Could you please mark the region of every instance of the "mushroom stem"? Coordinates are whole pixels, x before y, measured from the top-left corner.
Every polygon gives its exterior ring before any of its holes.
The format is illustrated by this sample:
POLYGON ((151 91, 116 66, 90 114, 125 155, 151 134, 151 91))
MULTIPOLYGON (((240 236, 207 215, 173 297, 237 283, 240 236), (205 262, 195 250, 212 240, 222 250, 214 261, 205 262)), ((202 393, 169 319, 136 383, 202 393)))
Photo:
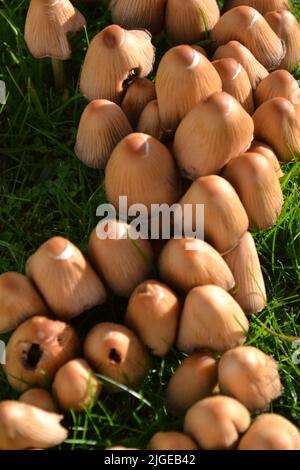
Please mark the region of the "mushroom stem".
POLYGON ((55 88, 60 91, 64 90, 66 87, 66 79, 65 74, 63 61, 53 58, 51 60, 52 64, 53 76, 54 76, 55 88))

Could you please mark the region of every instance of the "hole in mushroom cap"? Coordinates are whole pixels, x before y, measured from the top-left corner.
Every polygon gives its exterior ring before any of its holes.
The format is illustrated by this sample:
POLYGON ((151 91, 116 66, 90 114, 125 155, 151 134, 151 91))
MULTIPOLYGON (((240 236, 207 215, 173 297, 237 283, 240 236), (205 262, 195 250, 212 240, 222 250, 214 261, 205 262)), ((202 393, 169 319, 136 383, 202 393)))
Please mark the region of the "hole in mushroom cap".
POLYGON ((140 73, 139 68, 131 69, 128 75, 125 79, 122 84, 122 88, 125 90, 130 86, 139 75, 140 73))
POLYGON ((122 358, 120 353, 114 348, 112 348, 109 353, 109 358, 111 361, 112 362, 116 364, 120 364, 122 362, 122 358))
POLYGON ((33 371, 35 370, 37 366, 43 355, 43 351, 39 345, 35 343, 32 343, 29 349, 29 350, 24 353, 23 361, 23 365, 25 369, 33 371))

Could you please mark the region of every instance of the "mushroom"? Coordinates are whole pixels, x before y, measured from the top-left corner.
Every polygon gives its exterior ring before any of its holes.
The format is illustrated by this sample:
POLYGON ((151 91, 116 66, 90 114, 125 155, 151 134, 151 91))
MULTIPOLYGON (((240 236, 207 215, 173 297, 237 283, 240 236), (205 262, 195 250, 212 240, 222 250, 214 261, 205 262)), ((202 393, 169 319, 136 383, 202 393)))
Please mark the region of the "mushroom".
POLYGON ((14 272, 8 272, 0 275, 0 334, 5 333, 15 328, 26 319, 36 315, 48 315, 48 309, 42 299, 34 288, 31 282, 24 275, 14 272))
POLYGON ((90 236, 89 243, 89 255, 96 269, 104 278, 111 289, 119 296, 129 297, 136 287, 151 275, 154 255, 150 241, 141 237, 133 226, 121 221, 112 219, 108 221, 105 220, 99 223, 90 236))
POLYGON ((138 29, 146 29, 153 34, 159 33, 162 28, 164 19, 166 0, 112 0, 110 6, 113 22, 122 26, 127 29, 135 28, 138 29))
POLYGON ((100 279, 92 268, 79 249, 68 240, 61 237, 54 237, 45 242, 28 260, 26 264, 26 273, 31 278, 42 294, 50 308, 59 318, 66 319, 70 319, 75 317, 97 305, 103 304, 106 300, 106 294, 105 289, 100 279))
POLYGON ((160 141, 162 141, 164 137, 164 132, 162 128, 160 120, 158 104, 157 100, 154 100, 149 103, 145 107, 141 114, 136 128, 138 133, 143 133, 151 136, 160 141))
POLYGON ((247 213, 250 223, 250 227, 255 229, 266 230, 275 224, 281 213, 283 205, 283 195, 278 177, 271 162, 261 155, 253 153, 246 153, 229 162, 224 169, 222 174, 224 178, 228 180, 237 192, 247 213))
POLYGON ((81 117, 76 139, 75 152, 78 158, 89 167, 99 169, 104 169, 111 154, 117 144, 126 136, 132 133, 132 128, 127 118, 122 110, 116 104, 106 100, 92 100, 86 107, 81 117))
POLYGON ((231 9, 223 15, 215 26, 212 31, 212 38, 217 46, 223 45, 232 40, 237 40, 249 49, 260 63, 269 71, 278 67, 286 54, 286 49, 284 43, 274 32, 262 15, 256 9, 246 6, 240 6, 231 9))
POLYGON ((233 274, 235 280, 236 290, 234 297, 246 314, 258 313, 266 307, 267 297, 264 280, 259 259, 254 240, 251 234, 248 231, 241 239, 239 245, 226 255, 225 254, 224 259, 230 268, 233 274))
POLYGON ((124 97, 122 101, 121 107, 123 111, 126 115, 133 128, 135 128, 142 112, 148 103, 156 99, 156 95, 155 86, 153 82, 148 79, 144 78, 137 78, 128 88, 124 97))
POLYGON ((272 401, 281 396, 282 388, 278 371, 278 365, 272 357, 267 355, 257 348, 249 346, 242 346, 225 352, 220 361, 218 373, 220 389, 223 394, 231 396, 235 398, 247 407, 252 412, 259 411, 267 409, 272 401))
POLYGON ((151 36, 147 31, 137 30, 128 31, 116 25, 110 25, 95 36, 91 42, 83 64, 80 81, 80 88, 84 96, 90 101, 96 99, 106 99, 120 104, 126 89, 137 77, 146 77, 151 71, 153 66, 155 55, 154 48, 151 42, 151 36))
POLYGON ((220 17, 220 11, 217 2, 214 0, 168 0, 166 9, 165 28, 168 36, 174 44, 189 44, 196 43, 203 39, 205 39, 219 19, 220 17))
POLYGON ((235 283, 232 273, 218 252, 207 243, 199 239, 185 238, 180 239, 172 239, 167 242, 162 251, 159 260, 159 268, 160 276, 170 285, 181 292, 188 293, 192 288, 203 285, 212 284, 219 286, 228 291, 234 287, 235 283))
POLYGON ((300 434, 296 426, 285 418, 279 415, 270 413, 266 413, 257 417, 245 435, 241 439, 238 449, 241 450, 270 450, 274 451, 285 450, 300 450, 300 434))
POLYGON ((119 143, 113 152, 106 168, 105 181, 105 187, 108 200, 112 203, 117 210, 120 210, 119 202, 121 196, 127 196, 128 207, 137 204, 146 206, 150 217, 152 205, 157 205, 166 204, 171 205, 179 200, 180 195, 179 188, 179 179, 174 159, 169 150, 163 144, 152 137, 145 134, 135 133, 128 136, 119 143))
POLYGON ((262 14, 272 11, 276 9, 283 8, 288 9, 289 5, 288 0, 225 0, 224 11, 234 8, 241 5, 246 5, 254 8, 262 14))
POLYGON ((253 90, 255 90, 257 86, 263 78, 267 77, 269 73, 265 67, 255 58, 251 51, 239 42, 234 40, 229 42, 225 45, 218 47, 213 57, 214 60, 225 58, 232 58, 242 65, 246 71, 249 77, 250 82, 252 86, 253 90))
POLYGON ((101 385, 99 380, 95 376, 88 364, 84 359, 73 359, 61 367, 56 374, 53 384, 53 389, 59 405, 65 410, 81 411, 85 409, 90 409, 97 401, 101 392, 101 385))
POLYGON ((191 353, 198 349, 206 348, 213 351, 222 352, 245 343, 247 333, 249 328, 249 323, 244 313, 236 301, 224 290, 219 287, 210 285, 195 288, 190 291, 185 301, 178 332, 177 343, 178 349, 187 353, 191 353))
POLYGON ((161 124, 164 130, 171 132, 175 131, 181 121, 198 103, 207 98, 213 93, 222 91, 222 84, 221 79, 209 60, 201 53, 196 50, 192 47, 187 45, 182 45, 170 49, 163 57, 158 67, 156 78, 156 90, 161 124))
POLYGON ((29 405, 34 406, 48 412, 56 412, 57 408, 53 399, 51 395, 47 390, 40 388, 33 388, 24 392, 19 398, 19 402, 25 403, 29 405))
POLYGON ((125 317, 125 324, 134 331, 141 340, 151 351, 155 356, 164 357, 170 350, 175 343, 178 323, 181 310, 180 302, 175 294, 166 285, 154 280, 149 280, 139 285, 132 294, 129 300, 125 317))
POLYGON ((295 68, 300 60, 300 26, 298 21, 296 17, 290 12, 282 9, 270 12, 265 15, 266 20, 270 26, 279 37, 284 41, 286 48, 286 54, 282 61, 279 65, 279 68, 285 68, 283 69, 291 70, 295 68))
POLYGON ((82 14, 73 6, 69 0, 31 0, 26 18, 24 38, 31 53, 35 58, 51 57, 54 76, 57 88, 64 88, 65 82, 64 71, 62 61, 69 59, 71 55, 71 51, 68 40, 67 34, 79 31, 86 26, 86 21, 82 14))
POLYGON ((177 415, 184 415, 188 409, 201 399, 211 395, 217 383, 217 361, 211 353, 196 352, 184 359, 171 378, 167 386, 166 393, 166 403, 168 410, 177 415))
POLYGON ((202 450, 228 450, 236 448, 240 437, 249 428, 251 421, 250 415, 247 409, 240 403, 236 400, 232 398, 224 396, 214 396, 199 401, 189 409, 185 417, 184 426, 184 431, 195 440, 202 450))
POLYGON ((23 450, 37 448, 43 449, 53 447, 62 443, 67 437, 67 431, 60 423, 64 417, 54 413, 50 413, 36 407, 16 401, 10 401, 4 401, 0 403, 0 449, 5 450, 23 450))
POLYGON ((300 158, 300 104, 295 106, 289 101, 283 98, 273 98, 260 106, 256 111, 253 116, 255 128, 255 138, 264 142, 271 146, 274 150, 279 160, 285 162, 290 162, 294 158, 300 158), (266 121, 268 124, 266 127, 266 121))
POLYGON ((293 104, 300 104, 300 91, 299 86, 297 82, 294 78, 288 71, 284 70, 279 70, 272 72, 269 76, 262 80, 255 92, 255 102, 257 107, 269 100, 273 98, 280 97, 285 98, 293 104))
POLYGON ((140 341, 132 331, 122 325, 105 322, 94 326, 87 336, 84 342, 84 354, 86 358, 100 374, 108 378, 112 379, 108 386, 111 391, 116 392, 120 391, 118 384, 122 384, 134 388, 139 387, 147 374, 150 366, 150 358, 144 347, 140 341))
POLYGON ((76 356, 79 346, 79 342, 76 334, 72 327, 62 322, 49 319, 45 317, 35 316, 22 323, 15 331, 9 339, 6 350, 6 363, 3 367, 9 384, 16 390, 21 392, 38 385, 42 387, 51 382, 57 370, 68 361, 76 356))
POLYGON ((204 231, 206 240, 221 253, 224 254, 230 251, 238 244, 240 239, 246 232, 249 226, 248 218, 244 208, 237 194, 234 189, 225 179, 215 175, 199 178, 194 182, 180 201, 181 208, 187 207, 191 205, 193 210, 192 215, 193 229, 196 225, 197 213, 196 209, 198 204, 204 205, 204 231))
POLYGON ((219 60, 212 62, 213 65, 217 71, 221 78, 223 87, 223 91, 234 97, 243 107, 247 112, 248 114, 252 115, 254 111, 254 106, 252 86, 248 75, 244 68, 234 59, 228 58, 224 58, 219 60))
POLYGON ((192 109, 190 112, 183 120, 176 131, 174 143, 174 154, 180 169, 185 176, 191 179, 218 173, 229 160, 248 150, 254 137, 254 127, 252 119, 236 99, 224 92, 220 93, 215 93, 192 109))
POLYGON ((170 432, 158 432, 152 436, 147 446, 147 450, 155 450, 160 451, 165 450, 169 451, 174 450, 197 450, 198 448, 195 442, 188 436, 182 433, 169 431, 170 432))
POLYGON ((273 166, 278 178, 280 178, 285 175, 284 174, 281 168, 280 163, 272 148, 262 142, 260 142, 256 140, 254 140, 248 152, 253 153, 259 154, 263 156, 268 159, 268 160, 273 166))

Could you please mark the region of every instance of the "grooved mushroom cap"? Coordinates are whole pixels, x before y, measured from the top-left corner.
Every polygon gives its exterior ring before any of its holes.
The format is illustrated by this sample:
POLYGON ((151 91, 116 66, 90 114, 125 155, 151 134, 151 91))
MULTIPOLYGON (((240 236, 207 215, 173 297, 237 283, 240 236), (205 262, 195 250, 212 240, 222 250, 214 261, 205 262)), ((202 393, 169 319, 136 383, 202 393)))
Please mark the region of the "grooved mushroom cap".
POLYGON ((279 70, 272 72, 269 76, 262 80, 255 92, 255 102, 257 107, 263 103, 273 98, 280 97, 284 98, 288 100, 294 105, 300 103, 300 91, 299 86, 297 82, 294 78, 288 71, 284 70, 279 70))
POLYGON ((227 351, 222 357, 219 364, 219 384, 222 393, 234 397, 247 407, 251 411, 258 411, 267 409, 272 401, 281 396, 282 388, 278 371, 278 365, 272 357, 267 355, 257 348, 248 346, 243 346, 227 351))
POLYGON ((159 432, 154 434, 148 444, 147 447, 148 450, 161 450, 159 451, 166 450, 194 450, 198 449, 196 443, 188 436, 182 433, 176 432, 159 432))
POLYGON ((98 305, 103 304, 106 300, 106 294, 105 289, 100 279, 92 268, 79 249, 67 239, 60 237, 54 237, 45 242, 27 261, 26 266, 26 273, 30 277, 45 299, 50 308, 59 318, 66 319, 74 318, 89 309, 98 305))
POLYGON ((163 25, 166 2, 166 0, 111 0, 110 6, 113 22, 122 26, 127 29, 137 28, 138 29, 146 29, 153 34, 159 33, 161 30, 163 25))
POLYGON ((86 22, 84 17, 72 4, 69 0, 31 0, 27 14, 25 25, 25 40, 32 55, 37 58, 42 58, 47 56, 55 59, 64 60, 70 59, 71 51, 67 36, 68 33, 76 32, 84 28, 86 22))
POLYGON ((121 107, 123 111, 127 117, 133 128, 135 128, 142 112, 148 103, 156 99, 156 95, 155 86, 153 82, 148 79, 144 78, 137 78, 128 88, 124 97, 122 101, 121 107))
POLYGON ((254 8, 258 11, 263 14, 269 11, 272 11, 279 8, 284 8, 288 9, 289 5, 288 0, 225 0, 224 11, 228 11, 229 9, 234 8, 241 5, 246 5, 254 8))
POLYGON ((137 132, 146 134, 151 136, 155 138, 160 141, 162 141, 164 137, 164 132, 162 128, 159 113, 158 103, 156 99, 148 103, 141 114, 136 128, 137 132))
POLYGON ((54 400, 51 395, 47 390, 40 388, 33 388, 26 391, 19 397, 19 401, 44 410, 48 412, 56 412, 57 410, 54 400))
POLYGON ((280 178, 285 175, 284 174, 281 168, 280 162, 279 161, 276 155, 271 147, 264 143, 256 140, 254 140, 248 152, 251 153, 256 153, 261 155, 265 157, 272 165, 279 179, 280 178))

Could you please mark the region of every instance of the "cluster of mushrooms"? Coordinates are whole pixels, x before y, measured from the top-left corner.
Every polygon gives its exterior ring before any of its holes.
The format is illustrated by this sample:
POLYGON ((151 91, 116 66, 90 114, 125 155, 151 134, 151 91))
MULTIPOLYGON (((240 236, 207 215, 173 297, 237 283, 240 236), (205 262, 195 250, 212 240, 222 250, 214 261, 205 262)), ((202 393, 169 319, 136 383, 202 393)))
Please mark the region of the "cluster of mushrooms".
MULTIPOLYGON (((183 432, 159 432, 151 438, 147 448, 154 450, 239 449, 300 450, 300 435, 297 427, 282 416, 267 412, 270 404, 283 393, 277 363, 260 349, 245 345, 250 315, 263 310, 267 301, 263 275, 251 229, 267 229, 276 223, 283 207, 283 197, 279 179, 283 175, 279 161, 288 162, 300 157, 300 97, 298 84, 289 72, 300 59, 300 26, 288 8, 287 0, 227 0, 222 17, 216 0, 113 0, 110 6, 114 24, 105 28, 93 38, 87 51, 80 78, 80 89, 89 102, 81 117, 74 151, 85 164, 96 169, 105 169, 105 186, 108 200, 118 209, 119 196, 127 195, 129 204, 201 204, 205 205, 205 241, 185 237, 157 243, 138 237, 138 230, 124 220, 101 221, 89 237, 88 258, 70 241, 59 236, 46 241, 26 262, 26 275, 6 272, 0 276, 0 333, 15 330, 8 341, 4 370, 9 384, 21 394, 19 401, 0 402, 0 449, 48 448, 63 443, 68 432, 61 424, 64 412, 90 409, 104 393, 117 393, 122 385, 138 390, 151 368, 151 356, 165 357, 175 345, 186 357, 166 385, 165 406, 169 412, 183 419, 183 432), (81 342, 74 327, 73 319, 106 302, 108 291, 129 300, 123 324, 98 322, 81 342), (155 55, 150 34, 161 33, 163 27, 172 46, 160 60, 154 82, 147 78, 152 71, 155 55), (211 62, 199 44, 204 38, 214 54, 211 62), (97 374, 108 379, 104 387, 97 374), (114 234, 106 238, 98 235, 104 232, 114 234)), ((25 37, 30 50, 35 57, 50 56, 55 62, 69 59, 71 52, 66 34, 84 28, 85 20, 68 0, 31 0, 26 22, 25 37)))

